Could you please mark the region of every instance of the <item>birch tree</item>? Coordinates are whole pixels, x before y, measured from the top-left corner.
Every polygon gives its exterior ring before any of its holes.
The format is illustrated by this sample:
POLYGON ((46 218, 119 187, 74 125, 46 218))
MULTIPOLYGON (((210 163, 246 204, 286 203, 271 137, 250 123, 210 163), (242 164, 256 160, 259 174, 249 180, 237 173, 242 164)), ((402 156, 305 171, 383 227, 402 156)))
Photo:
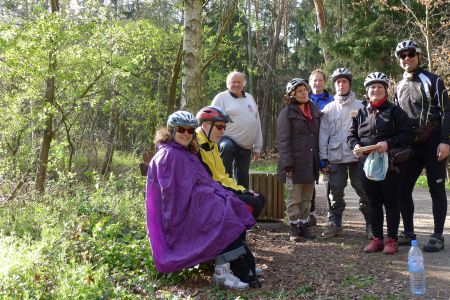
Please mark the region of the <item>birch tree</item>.
POLYGON ((182 88, 181 107, 196 110, 202 107, 203 94, 201 69, 202 65, 201 37, 202 35, 202 20, 203 0, 184 0, 184 24, 183 47, 182 80, 182 88))

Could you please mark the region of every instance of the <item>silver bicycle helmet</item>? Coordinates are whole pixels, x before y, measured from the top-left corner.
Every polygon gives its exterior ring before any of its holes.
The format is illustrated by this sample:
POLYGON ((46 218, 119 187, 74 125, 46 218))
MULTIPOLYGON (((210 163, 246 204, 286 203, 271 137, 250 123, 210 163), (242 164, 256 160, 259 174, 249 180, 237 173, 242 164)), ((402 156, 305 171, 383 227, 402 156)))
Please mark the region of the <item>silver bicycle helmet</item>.
POLYGON ((338 78, 343 77, 348 79, 351 84, 352 79, 352 75, 351 71, 346 68, 339 68, 335 70, 334 71, 331 76, 331 77, 333 84, 338 78))
POLYGON ((400 53, 406 50, 413 49, 418 53, 421 53, 421 50, 419 46, 415 41, 410 40, 406 40, 397 44, 395 51, 395 54, 398 59, 400 53))
POLYGON ((177 111, 173 113, 168 117, 167 126, 172 127, 182 126, 191 127, 197 127, 198 125, 196 118, 190 113, 186 111, 177 111))
POLYGON ((308 92, 310 89, 308 82, 304 79, 300 78, 293 78, 287 83, 286 88, 286 94, 288 95, 298 87, 298 86, 303 85, 307 88, 308 92))
POLYGON ((374 72, 369 74, 368 75, 364 81, 364 86, 366 89, 371 85, 375 83, 379 83, 386 87, 386 91, 389 87, 390 80, 389 79, 384 73, 380 72, 374 72))

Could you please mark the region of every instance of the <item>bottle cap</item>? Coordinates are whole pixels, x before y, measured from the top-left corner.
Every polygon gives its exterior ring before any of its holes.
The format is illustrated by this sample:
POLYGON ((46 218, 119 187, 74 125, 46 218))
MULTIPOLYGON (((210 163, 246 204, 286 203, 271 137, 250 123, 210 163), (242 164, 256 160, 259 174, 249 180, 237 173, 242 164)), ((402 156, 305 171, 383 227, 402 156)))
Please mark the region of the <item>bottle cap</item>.
POLYGON ((411 240, 411 246, 417 246, 417 240, 411 240))

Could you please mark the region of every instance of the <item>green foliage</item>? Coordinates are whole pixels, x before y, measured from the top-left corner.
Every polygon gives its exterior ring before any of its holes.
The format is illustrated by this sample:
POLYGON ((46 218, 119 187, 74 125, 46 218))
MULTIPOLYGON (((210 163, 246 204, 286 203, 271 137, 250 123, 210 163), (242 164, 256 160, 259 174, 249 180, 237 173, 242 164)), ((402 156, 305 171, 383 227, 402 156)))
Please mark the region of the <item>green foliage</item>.
POLYGON ((0 255, 2 270, 0 274, 0 297, 6 297, 26 299, 31 298, 81 299, 92 298, 139 298, 152 292, 161 280, 153 264, 151 253, 145 229, 145 208, 142 194, 144 181, 133 172, 127 172, 117 176, 111 175, 106 182, 95 176, 92 183, 74 185, 70 178, 62 178, 54 184, 49 194, 24 205, 17 203, 1 209, 0 228, 0 255))

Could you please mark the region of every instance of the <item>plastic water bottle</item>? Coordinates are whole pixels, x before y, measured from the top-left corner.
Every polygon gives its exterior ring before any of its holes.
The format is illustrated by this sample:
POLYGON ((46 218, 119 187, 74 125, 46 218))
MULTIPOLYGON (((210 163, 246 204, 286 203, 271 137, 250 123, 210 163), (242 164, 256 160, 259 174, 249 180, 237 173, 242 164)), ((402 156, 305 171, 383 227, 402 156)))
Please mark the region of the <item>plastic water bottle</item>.
POLYGON ((322 178, 323 182, 325 182, 329 181, 329 174, 330 173, 327 172, 323 173, 322 178))
POLYGON ((424 295, 426 291, 424 261, 423 255, 420 249, 417 245, 417 241, 412 239, 411 243, 411 247, 408 254, 408 269, 410 276, 410 290, 413 295, 424 295))
POLYGON ((286 173, 286 178, 285 182, 287 190, 290 191, 293 189, 293 185, 292 174, 290 173, 286 173))

